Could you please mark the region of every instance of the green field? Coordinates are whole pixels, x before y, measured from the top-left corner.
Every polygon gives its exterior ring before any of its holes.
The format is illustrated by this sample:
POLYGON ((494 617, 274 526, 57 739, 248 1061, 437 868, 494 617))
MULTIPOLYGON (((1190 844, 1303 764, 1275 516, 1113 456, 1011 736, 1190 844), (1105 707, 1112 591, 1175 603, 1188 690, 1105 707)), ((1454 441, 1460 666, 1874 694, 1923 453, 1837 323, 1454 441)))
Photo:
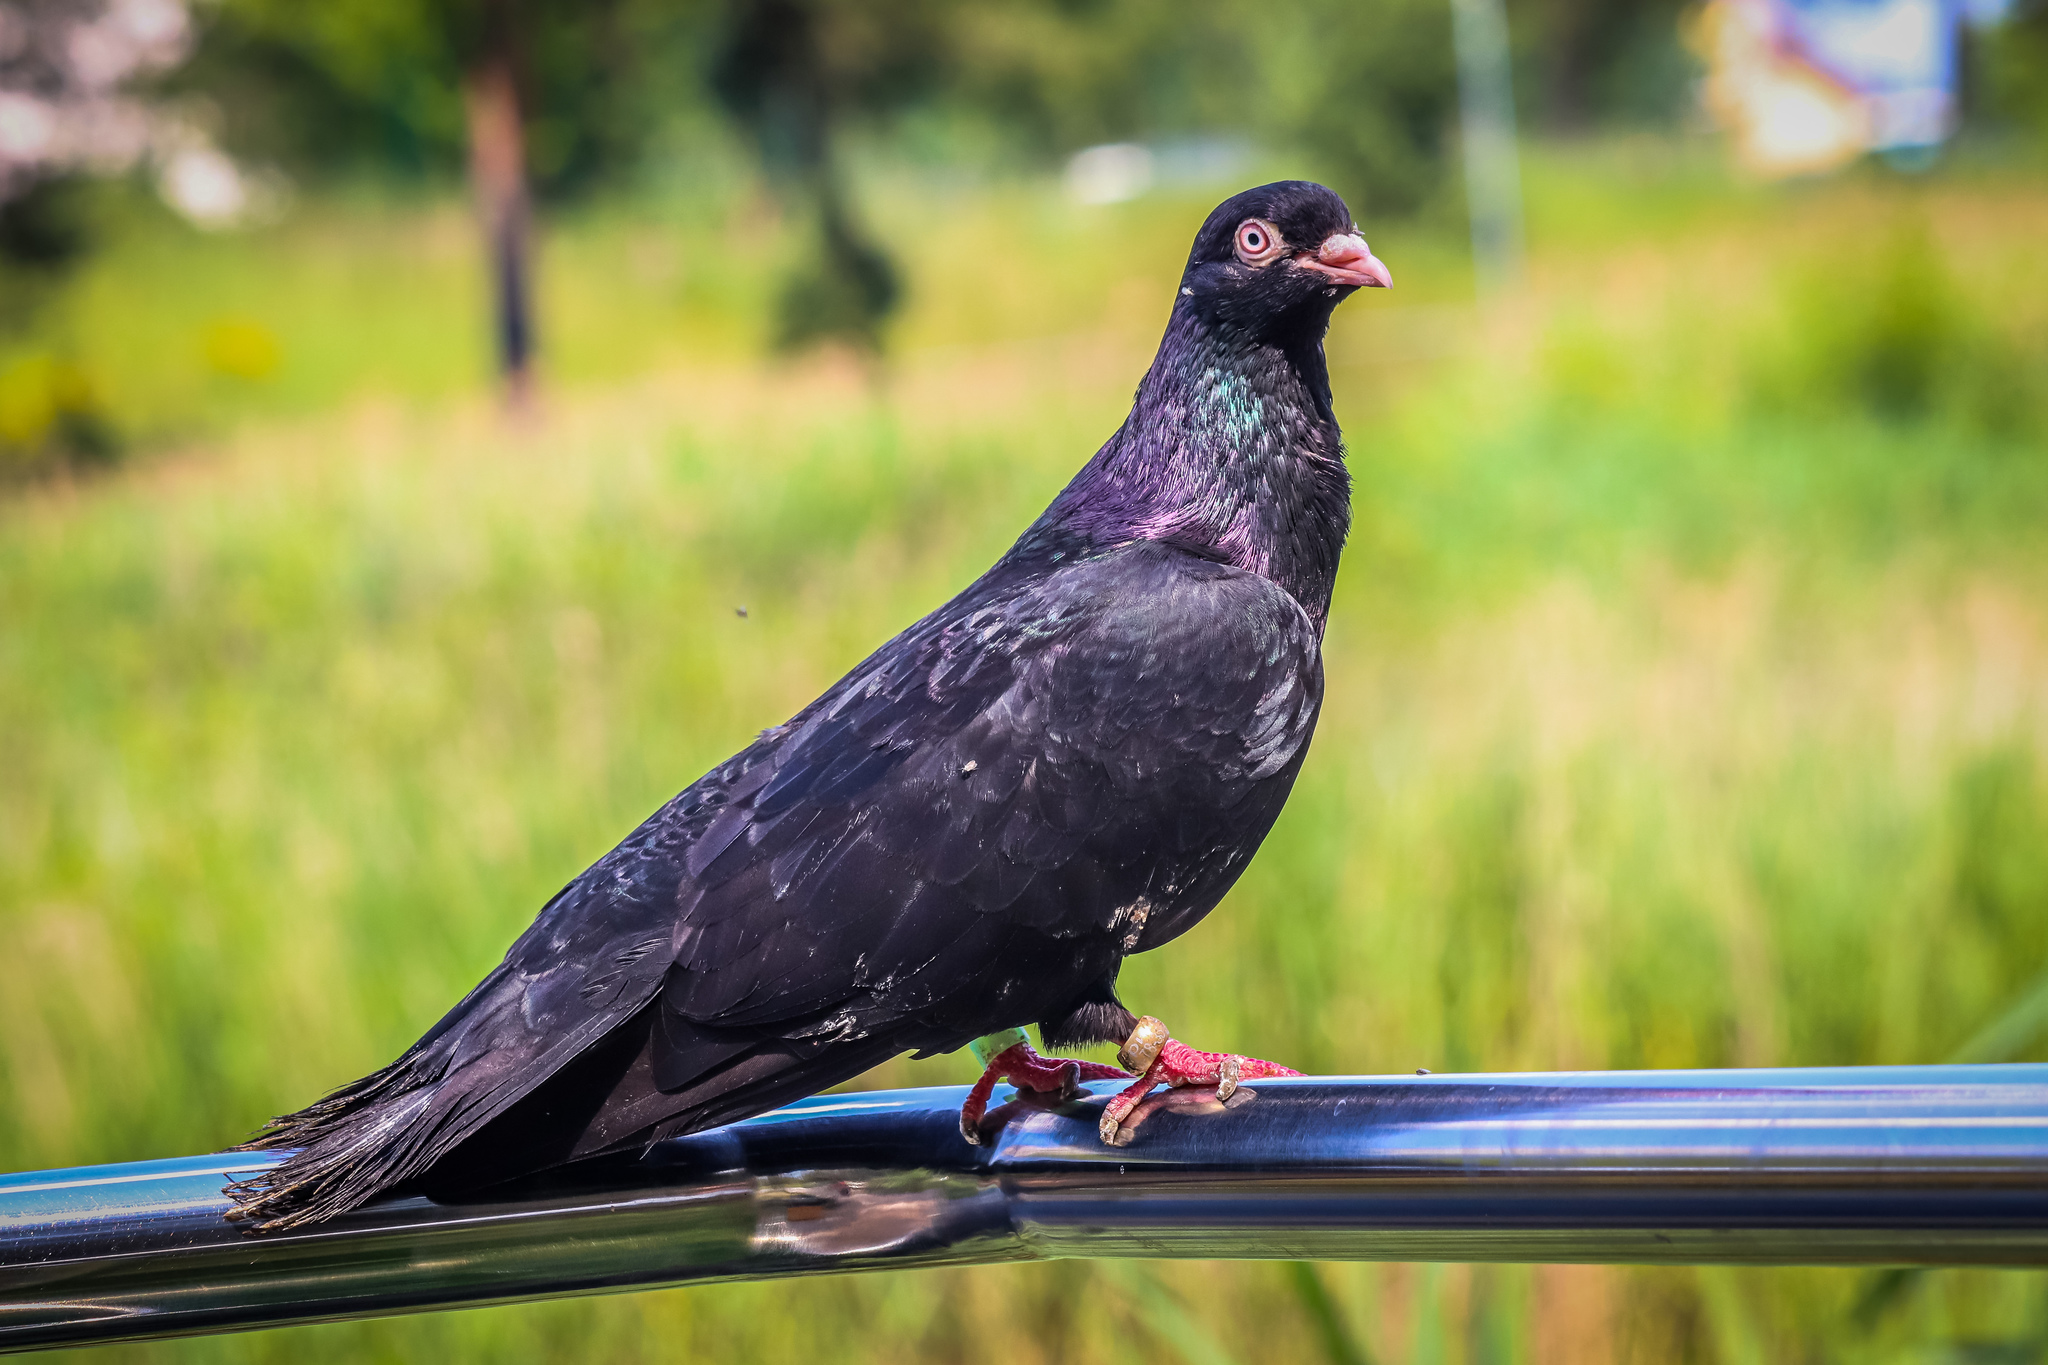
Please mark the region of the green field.
MULTIPOLYGON (((245 238, 201 238, 139 212, 65 303, 49 334, 93 374, 133 445, 118 473, 15 486, 0 506, 0 1168, 64 1165, 213 1149, 396 1054, 487 968, 552 891, 667 797, 976 573, 1113 429, 1145 364, 1206 191, 1083 211, 1039 184, 942 188, 906 177, 871 196, 904 216, 912 297, 888 365, 757 358, 782 239, 743 193, 705 205, 616 204, 554 225, 542 290, 555 379, 535 420, 501 421, 480 384, 479 299, 459 208, 337 197, 245 238), (272 363, 222 369, 223 340, 261 330, 272 363)), ((1456 224, 1365 225, 1399 286, 1344 308, 1330 346, 1359 508, 1330 629, 1323 727, 1289 810, 1239 889, 1199 931, 1126 969, 1124 997, 1191 1039, 1329 1072, 1938 1062, 1969 1046, 2048 970, 2048 266, 2048 183, 2005 171, 1764 190, 1727 184, 1696 151, 1618 142, 1534 157, 1527 289, 1475 309, 1456 224)), ((95 1360, 1321 1360, 1295 1272, 1280 1265, 1067 1263, 674 1291, 105 1350, 95 1360)), ((2029 1361, 2048 1355, 2048 1284, 2037 1275, 1948 1271, 1891 1283, 1861 1271, 1321 1266, 1348 1329, 1376 1362, 2029 1361)), ((964 1081, 965 1056, 884 1066, 862 1085, 964 1081)), ((2041 1037, 2010 1029, 1984 1056, 2048 1059, 2041 1037)))

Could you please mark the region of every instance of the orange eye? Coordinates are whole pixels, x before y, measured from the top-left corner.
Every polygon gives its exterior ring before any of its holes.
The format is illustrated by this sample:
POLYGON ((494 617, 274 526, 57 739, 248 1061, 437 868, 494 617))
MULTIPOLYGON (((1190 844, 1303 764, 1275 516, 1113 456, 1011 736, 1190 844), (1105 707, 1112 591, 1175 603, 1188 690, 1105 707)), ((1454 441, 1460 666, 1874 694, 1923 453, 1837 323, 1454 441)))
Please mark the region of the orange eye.
POLYGON ((1244 263, 1255 265, 1262 264, 1279 254, 1283 248, 1279 233, 1272 225, 1262 220, 1248 219, 1239 226, 1235 235, 1235 252, 1244 263))

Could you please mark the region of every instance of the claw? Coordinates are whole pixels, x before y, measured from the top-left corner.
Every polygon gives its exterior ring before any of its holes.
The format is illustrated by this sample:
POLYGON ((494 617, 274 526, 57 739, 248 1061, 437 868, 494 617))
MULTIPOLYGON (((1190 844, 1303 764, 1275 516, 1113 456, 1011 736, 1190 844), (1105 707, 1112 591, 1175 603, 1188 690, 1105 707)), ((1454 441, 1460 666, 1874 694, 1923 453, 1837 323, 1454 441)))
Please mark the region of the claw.
POLYGON ((1098 1130, 1101 1141, 1106 1145, 1116 1147, 1128 1145, 1130 1135, 1120 1132, 1120 1127, 1143 1098, 1159 1083, 1156 1077, 1158 1066, 1157 1061, 1136 1082, 1114 1097, 1106 1107, 1099 1121, 1098 1130))

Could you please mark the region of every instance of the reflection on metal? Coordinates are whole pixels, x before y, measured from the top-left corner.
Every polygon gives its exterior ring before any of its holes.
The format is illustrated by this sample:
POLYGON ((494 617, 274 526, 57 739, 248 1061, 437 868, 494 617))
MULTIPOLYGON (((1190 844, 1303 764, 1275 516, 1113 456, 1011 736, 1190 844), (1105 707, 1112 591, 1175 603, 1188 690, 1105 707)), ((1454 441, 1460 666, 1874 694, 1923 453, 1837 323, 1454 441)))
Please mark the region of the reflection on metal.
POLYGON ((394 1198, 312 1230, 253 1238, 223 1221, 222 1181, 274 1157, 207 1156, 0 1177, 0 1349, 150 1337, 707 1280, 1070 1256, 1326 1259, 2048 1265, 2048 1065, 1778 1071, 1548 1074, 1262 1081, 1224 1106, 1202 1092, 1162 1092, 1133 1116, 1131 1144, 1107 1149, 1095 1137, 1099 1098, 1050 1109, 1010 1105, 999 1140, 974 1149, 957 1134, 958 1088, 821 1097, 736 1126, 662 1144, 640 1160, 585 1164, 463 1204, 394 1198))

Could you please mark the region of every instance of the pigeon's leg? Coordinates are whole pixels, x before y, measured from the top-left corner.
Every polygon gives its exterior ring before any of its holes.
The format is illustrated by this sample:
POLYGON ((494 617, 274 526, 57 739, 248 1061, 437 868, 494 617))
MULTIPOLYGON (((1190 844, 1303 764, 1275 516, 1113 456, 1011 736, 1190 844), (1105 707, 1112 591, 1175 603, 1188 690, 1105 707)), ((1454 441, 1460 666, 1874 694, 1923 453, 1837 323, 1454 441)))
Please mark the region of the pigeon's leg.
POLYGON ((1048 1059, 1034 1051, 1022 1029, 1010 1029, 975 1040, 970 1047, 985 1069, 963 1104, 960 1115, 961 1133, 969 1143, 980 1144, 979 1127, 995 1085, 1005 1079, 1020 1089, 1059 1099, 1079 1096, 1081 1080, 1124 1079, 1127 1073, 1115 1067, 1071 1059, 1048 1059))
POLYGON ((1141 1020, 1118 1054, 1126 1070, 1139 1078, 1110 1101, 1099 1121, 1099 1134, 1107 1145, 1123 1145, 1118 1128, 1146 1095, 1161 1083, 1173 1087, 1216 1087, 1218 1100, 1228 1101, 1243 1080, 1302 1075, 1299 1071, 1271 1062, 1234 1054, 1202 1052, 1172 1039, 1165 1024, 1147 1015, 1141 1020))

